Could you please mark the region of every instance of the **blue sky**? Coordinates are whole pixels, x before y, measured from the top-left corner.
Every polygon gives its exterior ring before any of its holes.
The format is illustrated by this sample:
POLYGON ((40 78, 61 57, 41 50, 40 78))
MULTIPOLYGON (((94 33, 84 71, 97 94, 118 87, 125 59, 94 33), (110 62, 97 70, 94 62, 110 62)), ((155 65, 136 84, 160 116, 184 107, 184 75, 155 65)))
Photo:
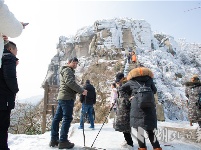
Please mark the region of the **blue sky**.
POLYGON ((201 6, 201 1, 123 1, 85 1, 51 0, 5 0, 5 2, 17 18, 21 21, 30 23, 23 32, 21 36, 11 40, 17 43, 19 52, 17 53, 20 60, 20 64, 18 67, 18 77, 20 90, 19 94, 19 98, 23 98, 43 93, 43 89, 40 88, 42 82, 45 77, 50 60, 57 53, 56 46, 59 36, 64 35, 64 36, 75 35, 76 31, 82 27, 92 25, 97 20, 106 19, 110 19, 118 17, 124 18, 124 17, 136 19, 145 19, 151 26, 152 31, 162 32, 173 36, 176 40, 179 38, 185 38, 187 42, 192 42, 201 43, 201 9, 193 9, 201 6))

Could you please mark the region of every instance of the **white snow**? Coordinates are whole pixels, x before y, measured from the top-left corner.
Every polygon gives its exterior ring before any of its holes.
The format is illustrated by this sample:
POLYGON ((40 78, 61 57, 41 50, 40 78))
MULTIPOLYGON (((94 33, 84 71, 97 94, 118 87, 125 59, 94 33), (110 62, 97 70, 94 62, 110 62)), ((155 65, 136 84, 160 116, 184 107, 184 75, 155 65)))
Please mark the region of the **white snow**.
MULTIPOLYGON (((126 150, 125 148, 121 148, 121 143, 123 143, 124 139, 123 134, 120 132, 114 130, 112 126, 112 119, 108 121, 110 122, 109 123, 101 124, 95 124, 95 130, 88 130, 89 124, 85 124, 85 147, 91 147, 93 143, 93 147, 106 149, 109 150, 126 150), (102 130, 100 132, 100 130, 102 126, 102 130)), ((9 134, 8 143, 11 150, 45 150, 49 150, 56 149, 58 148, 53 148, 48 145, 50 141, 50 131, 40 135, 28 135, 20 134, 16 135, 12 134, 9 134)), ((167 142, 160 141, 160 143, 161 147, 165 150, 201 150, 201 143, 183 142, 179 139, 172 139, 171 141, 167 141, 167 142)), ((69 140, 75 144, 74 150, 82 149, 84 146, 83 130, 78 129, 79 123, 74 123, 76 124, 72 124, 69 133, 69 140)), ((190 127, 188 122, 158 122, 158 126, 171 126, 183 127, 191 129, 195 129, 198 127, 195 123, 193 127, 190 127)), ((148 150, 152 150, 153 149, 148 139, 146 139, 147 146, 148 150)), ((138 146, 137 142, 133 137, 134 145, 134 149, 137 150, 138 146)))

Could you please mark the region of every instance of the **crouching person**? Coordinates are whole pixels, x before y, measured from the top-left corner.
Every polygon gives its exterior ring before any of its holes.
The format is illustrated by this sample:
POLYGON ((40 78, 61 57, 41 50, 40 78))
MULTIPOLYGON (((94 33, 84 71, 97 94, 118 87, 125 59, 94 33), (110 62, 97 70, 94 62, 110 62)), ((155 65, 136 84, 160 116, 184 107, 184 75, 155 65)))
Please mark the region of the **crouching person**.
POLYGON ((143 67, 139 67, 130 71, 127 77, 127 83, 126 83, 120 87, 119 91, 120 95, 125 95, 125 93, 131 97, 131 102, 130 121, 130 125, 132 129, 132 131, 136 131, 137 129, 137 139, 139 147, 138 150, 147 150, 146 144, 145 141, 145 137, 144 133, 146 132, 151 143, 154 149, 155 150, 162 150, 158 141, 155 135, 154 131, 157 127, 157 120, 155 104, 154 100, 153 102, 153 107, 141 108, 140 108, 138 103, 138 99, 136 95, 137 91, 141 86, 146 85, 146 86, 151 88, 151 91, 155 94, 157 90, 153 81, 153 73, 147 68, 143 67))

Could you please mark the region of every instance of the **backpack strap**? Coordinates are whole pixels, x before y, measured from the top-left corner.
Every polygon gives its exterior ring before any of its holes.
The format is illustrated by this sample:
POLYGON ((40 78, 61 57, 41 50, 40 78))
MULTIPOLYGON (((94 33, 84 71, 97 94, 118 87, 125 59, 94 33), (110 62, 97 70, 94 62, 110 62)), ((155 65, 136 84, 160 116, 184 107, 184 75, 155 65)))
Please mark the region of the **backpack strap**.
POLYGON ((135 79, 136 84, 137 82, 139 86, 142 87, 141 83, 140 85, 135 79))

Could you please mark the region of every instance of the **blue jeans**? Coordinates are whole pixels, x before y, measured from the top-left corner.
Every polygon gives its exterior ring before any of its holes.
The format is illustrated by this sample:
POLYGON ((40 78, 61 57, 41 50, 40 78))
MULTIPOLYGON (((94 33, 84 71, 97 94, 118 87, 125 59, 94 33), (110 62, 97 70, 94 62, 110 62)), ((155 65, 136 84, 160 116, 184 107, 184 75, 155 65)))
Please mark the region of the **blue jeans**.
POLYGON ((68 140, 68 134, 71 122, 72 122, 73 118, 72 116, 73 114, 74 100, 58 100, 58 104, 56 112, 54 118, 52 122, 51 131, 51 139, 52 141, 56 141, 59 140, 59 124, 61 120, 62 122, 62 124, 60 132, 60 142, 64 142, 68 140), (62 120, 63 117, 63 122, 62 120))
POLYGON ((94 124, 93 111, 94 107, 93 109, 93 105, 88 105, 82 104, 82 108, 80 120, 80 127, 83 127, 84 126, 84 122, 83 119, 85 114, 86 116, 86 113, 89 117, 90 122, 91 126, 91 128, 94 128, 94 124))

